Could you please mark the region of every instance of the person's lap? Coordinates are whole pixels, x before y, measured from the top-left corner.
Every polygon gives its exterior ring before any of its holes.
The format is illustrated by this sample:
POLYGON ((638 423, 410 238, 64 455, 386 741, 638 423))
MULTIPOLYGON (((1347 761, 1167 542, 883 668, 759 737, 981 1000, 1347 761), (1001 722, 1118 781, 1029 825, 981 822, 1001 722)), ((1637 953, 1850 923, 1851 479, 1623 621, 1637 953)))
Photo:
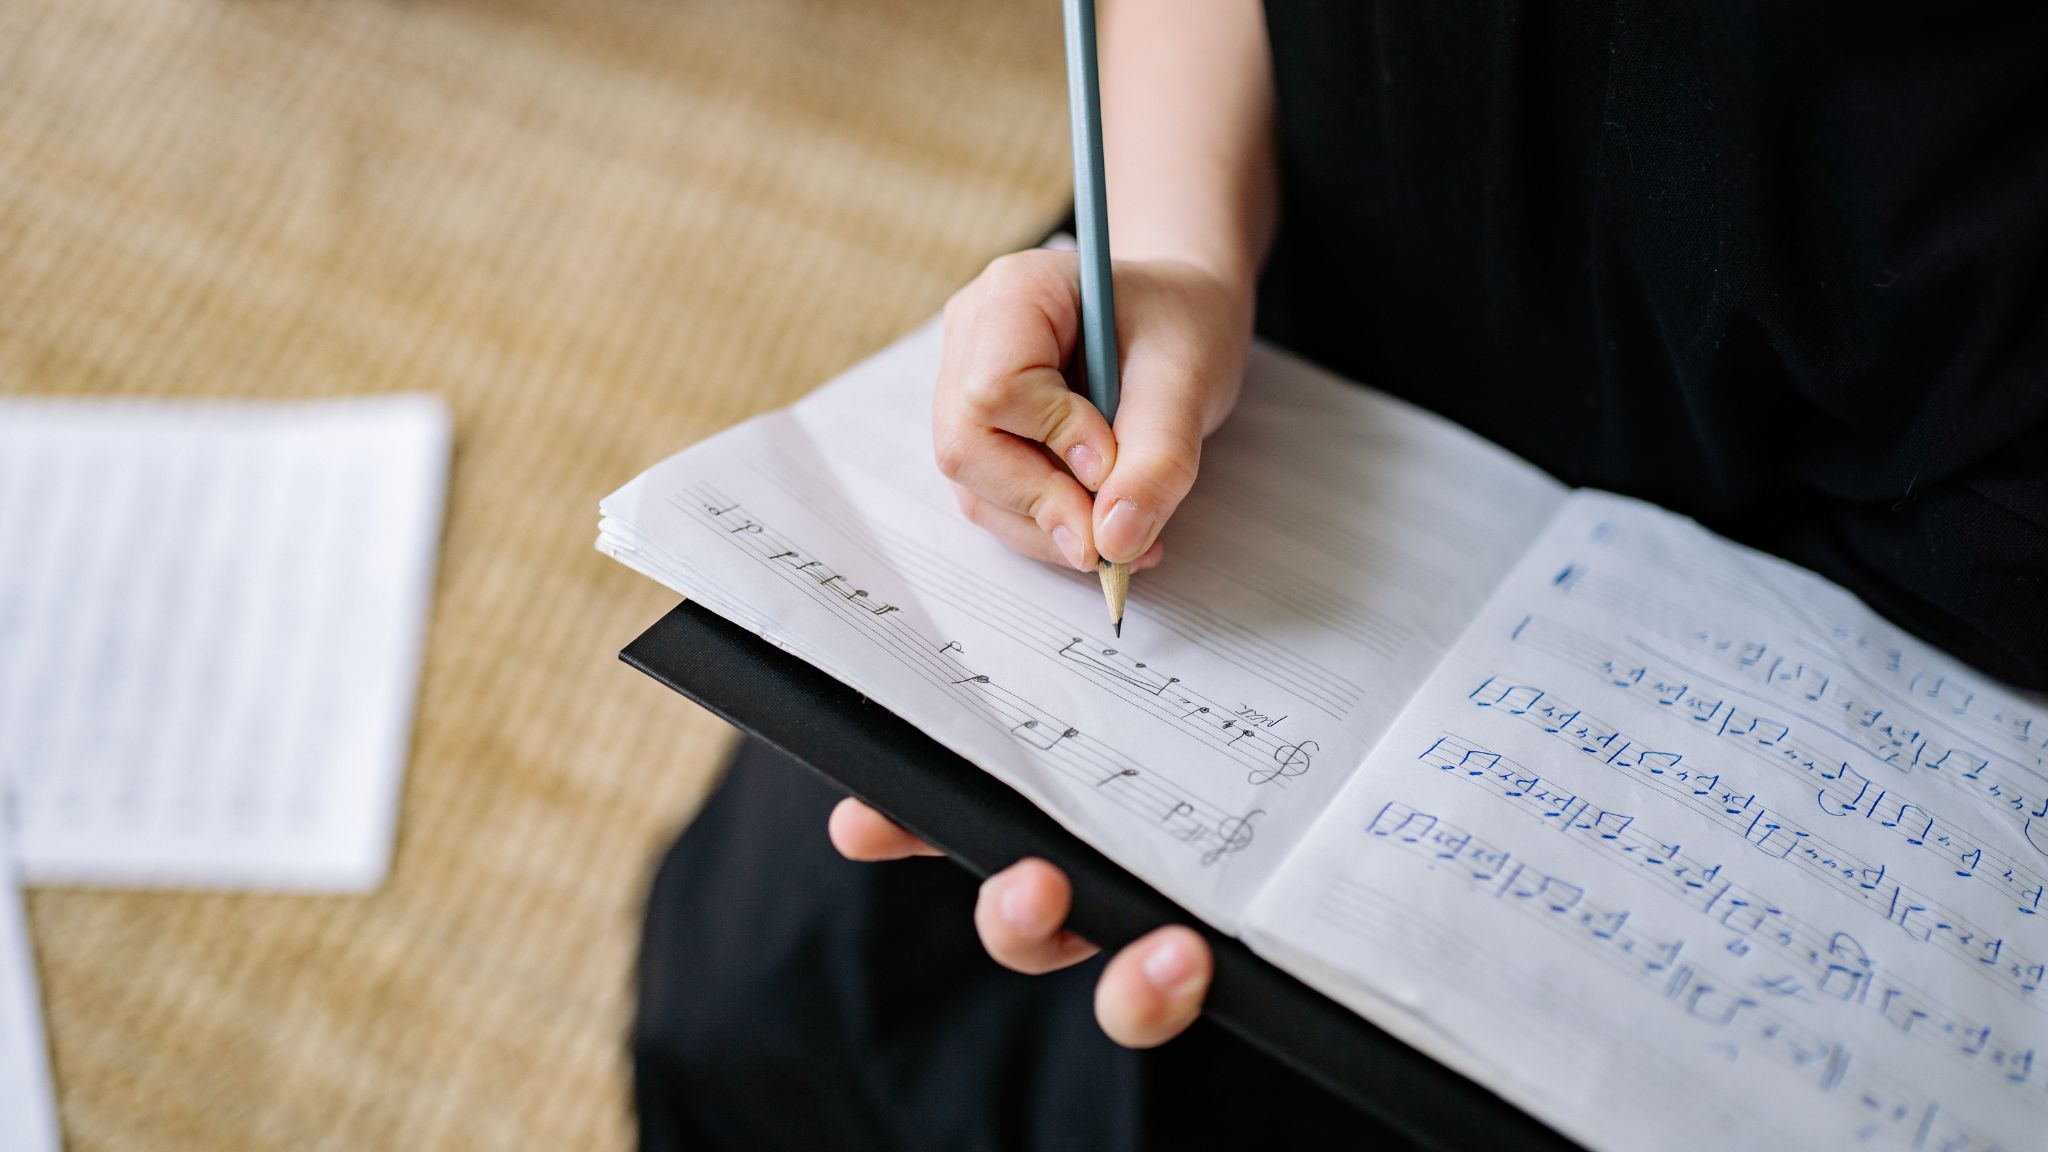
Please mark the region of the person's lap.
POLYGON ((648 904, 633 1045, 635 1096, 644 1150, 856 1147, 1006 1149, 1134 1148, 1255 1138, 1293 1147, 1399 1147, 1398 1137, 1225 1032, 1203 1023, 1157 1051, 1139 1053, 1115 1047, 1094 1026, 1091 997, 1100 959, 1048 976, 1026 977, 1001 969, 983 953, 970 922, 977 882, 949 860, 919 859, 883 865, 850 864, 831 850, 823 828, 839 793, 761 744, 744 744, 720 788, 660 865, 648 904))

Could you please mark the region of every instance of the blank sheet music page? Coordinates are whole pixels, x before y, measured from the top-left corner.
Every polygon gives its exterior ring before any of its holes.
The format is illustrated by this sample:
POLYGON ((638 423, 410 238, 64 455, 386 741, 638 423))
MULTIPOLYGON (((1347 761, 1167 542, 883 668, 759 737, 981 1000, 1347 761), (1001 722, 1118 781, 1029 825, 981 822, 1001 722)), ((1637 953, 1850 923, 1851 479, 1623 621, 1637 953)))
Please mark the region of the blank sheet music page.
POLYGON ((1201 482, 1165 530, 1166 563, 1134 578, 1121 640, 1112 634, 1096 576, 1019 558, 963 518, 933 460, 929 409, 941 342, 934 323, 788 410, 747 424, 657 466, 605 501, 600 548, 769 638, 877 700, 1017 789, 1112 858, 1227 931, 1247 897, 1321 808, 1564 496, 1555 480, 1453 425, 1261 347, 1252 357, 1238 413, 1203 449, 1201 482))
POLYGON ((1247 916, 1252 943, 1340 1000, 1591 1146, 1604 1149, 1822 1148, 2038 1150, 2048 1146, 2048 906, 2048 710, 1896 630, 1843 590, 1791 565, 1732 544, 1673 514, 1605 493, 1580 492, 1572 498, 1247 916))
POLYGON ((16 400, 0 403, 0 774, 15 790, 22 869, 28 882, 368 889, 387 871, 398 790, 405 764, 449 458, 449 418, 438 399, 410 395, 292 404, 16 400))
POLYGON ((60 1144, 33 956, 16 880, 12 839, 4 801, 0 801, 0 1148, 10 1152, 56 1152, 60 1144))

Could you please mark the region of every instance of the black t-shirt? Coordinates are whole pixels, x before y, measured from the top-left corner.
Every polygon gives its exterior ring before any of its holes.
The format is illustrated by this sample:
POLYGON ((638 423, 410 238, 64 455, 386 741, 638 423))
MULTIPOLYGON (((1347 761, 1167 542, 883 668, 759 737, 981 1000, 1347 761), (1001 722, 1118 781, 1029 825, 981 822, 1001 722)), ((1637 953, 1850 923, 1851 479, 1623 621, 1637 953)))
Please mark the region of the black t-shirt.
POLYGON ((1912 631, 2020 684, 2048 684, 2048 5, 1726 2, 1693 5, 1270 0, 1268 14, 1277 90, 1284 221, 1261 295, 1265 332, 1338 370, 1441 411, 1570 482, 1640 495, 1824 572, 1912 631))

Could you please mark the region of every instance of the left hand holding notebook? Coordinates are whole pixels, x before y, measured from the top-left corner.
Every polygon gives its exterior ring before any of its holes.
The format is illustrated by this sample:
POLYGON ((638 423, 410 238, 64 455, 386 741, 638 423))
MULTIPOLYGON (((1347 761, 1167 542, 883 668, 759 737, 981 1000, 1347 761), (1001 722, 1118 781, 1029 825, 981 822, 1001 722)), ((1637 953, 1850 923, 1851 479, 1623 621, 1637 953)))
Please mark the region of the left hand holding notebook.
MULTIPOLYGON (((1186 1029, 1200 1013, 1214 968, 1210 950, 1199 934, 1179 926, 1157 928, 1121 950, 1104 970, 1094 1000, 1098 1021, 1111 1040, 1129 1047, 1148 1048, 1168 1041, 1186 1029)), ((1065 928, 1072 900, 1071 884, 1057 868, 1042 860, 1026 859, 986 879, 981 888, 975 912, 976 930, 992 958, 1009 969, 1033 976, 1055 971, 1094 956, 1098 948, 1065 928)), ((849 860, 869 862, 942 854, 859 800, 848 798, 835 807, 828 826, 833 845, 849 860)))

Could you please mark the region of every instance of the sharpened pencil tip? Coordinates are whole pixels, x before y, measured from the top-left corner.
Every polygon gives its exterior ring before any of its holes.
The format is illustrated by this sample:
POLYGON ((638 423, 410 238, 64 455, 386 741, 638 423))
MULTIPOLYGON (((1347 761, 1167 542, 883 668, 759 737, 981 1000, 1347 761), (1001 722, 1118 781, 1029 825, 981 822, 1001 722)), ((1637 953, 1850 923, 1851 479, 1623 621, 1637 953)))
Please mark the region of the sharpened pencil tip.
POLYGON ((1130 569, 1127 564, 1117 564, 1105 560, 1098 563, 1098 571, 1108 612, 1119 639, 1121 634, 1121 621, 1125 613, 1125 603, 1129 583, 1130 569))

